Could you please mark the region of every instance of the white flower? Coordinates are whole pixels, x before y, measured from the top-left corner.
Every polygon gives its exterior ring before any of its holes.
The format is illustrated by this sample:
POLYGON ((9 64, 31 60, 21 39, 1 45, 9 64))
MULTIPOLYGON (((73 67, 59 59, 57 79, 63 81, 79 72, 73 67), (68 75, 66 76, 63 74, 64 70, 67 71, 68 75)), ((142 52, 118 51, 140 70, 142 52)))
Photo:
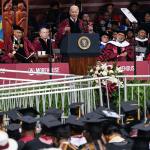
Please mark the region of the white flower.
POLYGON ((101 74, 104 76, 107 76, 107 72, 105 71, 104 70, 101 74))
POLYGON ((100 73, 96 70, 95 73, 97 75, 100 73))
POLYGON ((113 70, 109 70, 109 74, 114 74, 114 71, 113 70))
POLYGON ((122 73, 123 71, 121 67, 116 67, 117 74, 118 73, 122 73))
POLYGON ((100 66, 98 64, 96 67, 96 71, 99 71, 100 70, 100 66))
POLYGON ((92 77, 95 78, 98 76, 95 74, 93 74, 92 77))
POLYGON ((106 64, 102 64, 101 67, 102 70, 107 70, 107 64, 105 63, 106 64))
POLYGON ((90 73, 93 73, 94 70, 92 69, 90 69, 90 73))
POLYGON ((118 83, 118 79, 116 78, 110 77, 112 78, 107 79, 113 83, 118 83))
POLYGON ((111 78, 115 78, 115 75, 113 74, 109 76, 113 77, 111 78))

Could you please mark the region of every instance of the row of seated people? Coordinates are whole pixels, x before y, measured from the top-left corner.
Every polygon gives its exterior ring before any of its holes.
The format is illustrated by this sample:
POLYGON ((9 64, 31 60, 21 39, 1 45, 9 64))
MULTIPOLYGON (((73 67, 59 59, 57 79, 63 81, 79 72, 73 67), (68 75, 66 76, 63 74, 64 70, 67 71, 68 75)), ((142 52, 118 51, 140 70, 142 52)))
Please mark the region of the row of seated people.
MULTIPOLYGON (((26 37, 24 39, 23 34, 23 30, 22 28, 18 26, 14 26, 13 36, 7 41, 5 41, 4 48, 4 55, 1 56, 0 61, 4 63, 24 62, 35 61, 32 59, 33 60, 29 59, 32 58, 36 59, 38 51, 45 51, 45 53, 43 54, 47 54, 51 55, 52 54, 51 41, 49 37, 50 33, 49 29, 45 26, 41 26, 39 32, 40 37, 35 39, 32 44, 26 37)), ((144 29, 140 29, 136 38, 134 40, 134 36, 130 37, 129 37, 126 42, 126 37, 125 33, 120 31, 121 30, 116 31, 119 33, 114 33, 112 39, 108 42, 107 40, 103 42, 103 37, 105 36, 101 36, 102 40, 101 41, 103 48, 99 55, 100 55, 97 59, 100 61, 113 61, 117 59, 118 60, 134 60, 134 47, 136 42, 136 46, 138 59, 148 59, 149 57, 149 41, 147 37, 146 36, 146 32, 144 29)), ((85 29, 85 26, 83 26, 83 21, 78 18, 79 13, 79 9, 76 5, 72 5, 69 12, 70 16, 70 17, 61 22, 58 28, 58 30, 55 37, 55 44, 59 47, 61 42, 63 38, 66 34, 75 33, 93 33, 91 24, 90 26, 89 24, 85 29)), ((102 47, 99 48, 102 49, 102 47)))
POLYGON ((123 60, 128 61, 133 61, 135 56, 137 61, 149 60, 150 54, 150 43, 149 39, 145 30, 141 28, 142 29, 139 29, 136 36, 135 37, 132 30, 125 32, 122 31, 114 32, 112 36, 110 34, 106 33, 105 33, 101 36, 101 40, 99 48, 100 50, 100 54, 98 58, 99 61, 112 61, 116 60, 121 61, 123 60), (135 55, 134 57, 134 53, 135 51, 135 55))
POLYGON ((84 104, 80 102, 76 103, 71 103, 69 106, 70 113, 65 120, 65 122, 61 123, 63 112, 61 109, 54 108, 50 107, 44 114, 39 112, 33 107, 23 108, 16 107, 18 108, 11 109, 6 112, 0 112, 0 146, 1 150, 56 150, 54 149, 63 150, 149 150, 150 133, 149 116, 149 105, 147 111, 147 120, 148 121, 144 122, 144 117, 141 111, 141 120, 138 119, 137 115, 138 107, 134 107, 138 103, 130 101, 121 103, 122 113, 124 114, 123 118, 124 124, 121 124, 117 121, 120 117, 118 113, 113 109, 109 109, 101 106, 97 108, 91 112, 84 114, 81 108, 84 104), (8 119, 7 125, 5 119, 8 119), (5 118, 7 114, 8 118, 5 118))
POLYGON ((0 61, 3 63, 15 63, 20 62, 24 63, 29 62, 33 62, 37 60, 37 57, 38 51, 45 51, 44 54, 47 55, 52 54, 51 49, 51 41, 49 38, 49 29, 45 26, 41 26, 41 28, 39 30, 39 37, 34 40, 33 43, 26 37, 24 37, 24 31, 20 26, 14 25, 13 28, 13 34, 8 40, 4 42, 3 53, 3 54, 0 61))

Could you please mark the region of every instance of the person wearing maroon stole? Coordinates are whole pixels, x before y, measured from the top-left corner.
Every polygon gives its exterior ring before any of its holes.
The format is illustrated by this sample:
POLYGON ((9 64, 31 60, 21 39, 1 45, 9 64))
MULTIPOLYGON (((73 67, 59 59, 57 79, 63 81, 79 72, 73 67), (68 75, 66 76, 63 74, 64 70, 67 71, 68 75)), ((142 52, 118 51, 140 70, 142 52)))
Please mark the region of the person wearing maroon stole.
POLYGON ((4 53, 5 53, 3 57, 2 58, 2 62, 9 63, 13 63, 22 62, 20 63, 30 62, 28 58, 29 57, 34 55, 35 49, 32 44, 28 39, 27 37, 23 37, 23 33, 24 31, 20 26, 14 25, 13 28, 13 36, 9 36, 11 37, 6 41, 4 43, 4 53))
POLYGON ((51 49, 51 44, 50 33, 50 29, 45 25, 43 26, 41 26, 39 30, 39 37, 35 38, 33 42, 33 44, 35 48, 36 52, 41 51, 45 51, 47 55, 48 54, 52 54, 51 49))
POLYGON ((56 34, 55 41, 58 47, 60 46, 61 41, 66 34, 75 33, 80 33, 84 32, 84 33, 86 32, 87 34, 88 29, 83 29, 83 21, 78 18, 79 13, 79 9, 78 6, 74 5, 73 4, 70 8, 69 13, 70 17, 66 19, 59 24, 57 33, 56 34))
POLYGON ((132 47, 125 39, 125 33, 120 31, 117 34, 117 39, 114 41, 109 41, 106 46, 103 50, 100 56, 98 56, 97 60, 100 61, 127 61, 132 61, 134 58, 134 51, 132 47))

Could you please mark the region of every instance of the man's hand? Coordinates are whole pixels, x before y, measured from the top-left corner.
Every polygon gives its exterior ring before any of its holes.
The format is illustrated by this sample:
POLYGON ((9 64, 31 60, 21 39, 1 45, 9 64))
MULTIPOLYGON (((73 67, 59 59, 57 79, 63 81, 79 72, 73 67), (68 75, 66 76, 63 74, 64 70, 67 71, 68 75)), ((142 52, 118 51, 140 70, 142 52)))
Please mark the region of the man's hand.
POLYGON ((120 57, 126 57, 127 56, 127 52, 123 52, 125 53, 121 53, 120 55, 117 56, 120 57))
POLYGON ((14 57, 14 54, 12 53, 8 53, 9 57, 12 58, 14 57))
POLYGON ((64 30, 65 32, 66 33, 70 33, 71 29, 71 28, 67 26, 67 28, 66 26, 64 30))

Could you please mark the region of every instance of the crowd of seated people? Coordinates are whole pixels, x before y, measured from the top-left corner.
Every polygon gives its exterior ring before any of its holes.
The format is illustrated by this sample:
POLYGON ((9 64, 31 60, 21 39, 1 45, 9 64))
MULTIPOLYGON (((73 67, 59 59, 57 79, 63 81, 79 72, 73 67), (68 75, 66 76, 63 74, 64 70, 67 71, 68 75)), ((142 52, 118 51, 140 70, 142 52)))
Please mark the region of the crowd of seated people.
MULTIPOLYGON (((14 29, 13 33, 10 37, 9 41, 5 41, 3 49, 0 52, 0 63, 15 63, 19 62, 23 63, 28 62, 38 62, 38 51, 46 51, 40 54, 47 54, 51 57, 54 57, 52 49, 55 48, 60 48, 61 41, 65 35, 72 33, 98 33, 100 37, 100 53, 96 60, 103 61, 110 61, 119 60, 125 60, 130 61, 134 60, 136 55, 137 60, 149 60, 150 57, 149 52, 150 51, 149 46, 150 20, 150 11, 141 12, 140 5, 137 3, 132 3, 129 5, 129 9, 139 22, 135 24, 131 23, 113 4, 107 4, 101 7, 98 12, 92 20, 89 13, 83 12, 80 18, 80 11, 78 6, 74 5, 70 6, 68 17, 64 17, 59 8, 59 3, 55 2, 52 7, 48 14, 50 20, 43 20, 42 23, 45 27, 41 28, 40 22, 34 27, 38 29, 37 36, 31 41, 29 40, 32 35, 30 35, 29 39, 23 35, 23 30, 21 28, 17 31, 20 37, 18 42, 15 34, 17 29, 14 29), (112 47, 116 47, 113 50, 112 47), (46 26, 50 26, 47 28, 46 26)), ((49 59, 46 59, 48 63, 49 59)), ((33 32, 29 32, 30 34, 33 32)))
POLYGON ((149 150, 149 138, 150 140, 149 131, 149 104, 147 110, 147 123, 143 122, 144 118, 141 113, 142 121, 138 120, 137 113, 139 107, 135 107, 136 103, 134 102, 121 102, 121 109, 124 116, 123 120, 124 124, 118 122, 119 115, 113 110, 102 106, 97 108, 93 111, 85 114, 81 108, 82 103, 77 103, 71 103, 68 110, 70 113, 68 117, 64 120, 65 122, 61 123, 63 111, 60 109, 49 107, 44 114, 40 113, 36 109, 32 107, 24 108, 19 108, 11 109, 5 112, 0 112, 0 149, 3 150, 51 150, 49 149, 56 150, 54 149, 63 150, 149 150))

